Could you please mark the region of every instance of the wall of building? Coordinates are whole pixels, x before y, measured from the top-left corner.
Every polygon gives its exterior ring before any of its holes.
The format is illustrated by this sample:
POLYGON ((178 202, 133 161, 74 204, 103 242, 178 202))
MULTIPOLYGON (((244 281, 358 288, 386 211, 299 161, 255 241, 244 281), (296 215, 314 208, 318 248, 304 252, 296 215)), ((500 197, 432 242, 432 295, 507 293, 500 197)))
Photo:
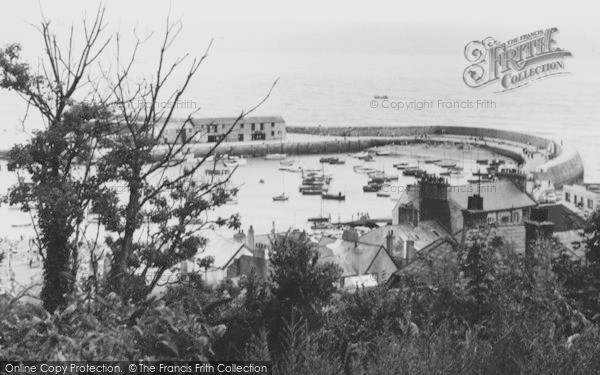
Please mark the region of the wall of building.
POLYGON ((564 185, 563 187, 564 201, 569 204, 577 207, 581 207, 585 210, 593 211, 600 207, 600 193, 595 192, 587 190, 585 186, 576 184, 572 185, 564 185))

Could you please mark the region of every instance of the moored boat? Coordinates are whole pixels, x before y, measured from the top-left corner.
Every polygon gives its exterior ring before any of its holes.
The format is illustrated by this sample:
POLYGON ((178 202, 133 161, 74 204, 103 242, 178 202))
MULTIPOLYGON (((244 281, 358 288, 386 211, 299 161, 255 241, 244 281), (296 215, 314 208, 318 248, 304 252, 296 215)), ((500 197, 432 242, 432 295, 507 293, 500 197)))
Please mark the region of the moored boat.
POLYGON ((283 160, 287 158, 287 154, 275 153, 273 154, 268 154, 265 156, 265 160, 283 160))
POLYGON ((322 197, 323 199, 332 200, 336 200, 340 201, 345 200, 345 195, 344 195, 340 192, 337 193, 339 194, 328 193, 324 192, 322 193, 322 197))

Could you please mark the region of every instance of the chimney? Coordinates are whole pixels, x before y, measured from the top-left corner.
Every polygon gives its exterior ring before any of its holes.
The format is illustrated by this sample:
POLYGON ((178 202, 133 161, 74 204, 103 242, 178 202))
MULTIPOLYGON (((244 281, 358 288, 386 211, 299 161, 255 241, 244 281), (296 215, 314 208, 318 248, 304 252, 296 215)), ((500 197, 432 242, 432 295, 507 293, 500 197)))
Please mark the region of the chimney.
POLYGON ((248 234, 246 239, 246 243, 247 247, 251 250, 254 250, 255 246, 254 239, 254 231, 252 225, 249 227, 248 234))
POLYGON ((417 228, 419 226, 420 220, 420 211, 415 209, 413 209, 412 212, 412 222, 413 227, 417 228))
POLYGON ((414 259, 415 255, 414 240, 410 239, 407 239, 405 243, 406 246, 405 251, 405 262, 406 264, 410 262, 414 259))
POLYGON ((236 233, 235 233, 233 238, 236 242, 241 243, 245 243, 246 239, 246 235, 244 234, 243 230, 241 230, 236 233))
POLYGON ((345 230, 344 231, 342 235, 342 240, 347 241, 353 242, 356 244, 358 241, 358 232, 353 228, 349 228, 345 230))
POLYGON ((467 209, 470 210, 477 210, 479 211, 483 210, 483 198, 478 194, 474 194, 476 195, 470 196, 468 198, 468 205, 467 209))
POLYGON ((394 251, 394 239, 393 232, 394 231, 390 230, 387 235, 386 238, 386 248, 389 254, 392 255, 394 251))

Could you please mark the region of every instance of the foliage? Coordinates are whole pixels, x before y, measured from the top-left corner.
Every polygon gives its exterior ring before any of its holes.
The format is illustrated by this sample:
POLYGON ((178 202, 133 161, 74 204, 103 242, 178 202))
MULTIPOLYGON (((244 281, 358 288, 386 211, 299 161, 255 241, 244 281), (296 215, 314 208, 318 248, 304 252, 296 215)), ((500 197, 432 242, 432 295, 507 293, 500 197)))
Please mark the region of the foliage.
POLYGON ((115 294, 90 300, 80 293, 74 293, 69 300, 69 305, 63 310, 52 313, 35 306, 0 298, 0 357, 15 360, 83 360, 92 361, 100 359, 107 360, 206 360, 212 358, 212 342, 224 334, 225 326, 210 326, 198 316, 190 316, 184 307, 178 304, 166 305, 164 301, 155 301, 151 300, 139 305, 124 304, 115 294))

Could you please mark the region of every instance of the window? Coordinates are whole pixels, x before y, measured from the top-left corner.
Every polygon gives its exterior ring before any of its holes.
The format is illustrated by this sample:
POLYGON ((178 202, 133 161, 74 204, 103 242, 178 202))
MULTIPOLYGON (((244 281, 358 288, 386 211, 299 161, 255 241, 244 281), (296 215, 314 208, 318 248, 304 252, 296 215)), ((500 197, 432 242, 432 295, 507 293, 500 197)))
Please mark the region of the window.
POLYGON ((273 131, 271 131, 271 136, 275 136, 275 132, 273 131))
POLYGON ((165 136, 164 141, 165 144, 168 143, 168 140, 165 136))
POLYGON ((488 224, 492 224, 496 222, 496 218, 494 214, 489 214, 487 218, 487 222, 488 224))
POLYGON ((517 211, 512 213, 512 222, 515 223, 519 223, 520 221, 520 213, 517 211))
POLYGON ((240 129, 243 129, 244 128, 244 124, 242 123, 240 123, 240 129))
POLYGON ((244 136, 243 134, 239 134, 238 137, 238 141, 242 141, 244 140, 244 136))
POLYGON ((252 123, 251 126, 251 130, 254 131, 255 129, 255 123, 252 123))
POLYGON ((594 203, 592 199, 588 199, 587 202, 587 206, 589 209, 593 209, 593 203, 594 203))
POLYGON ((501 223, 506 224, 507 222, 508 224, 510 220, 510 216, 505 216, 501 217, 501 223))
POLYGON ((272 129, 275 125, 275 123, 271 123, 271 124, 272 129))
POLYGON ((566 202, 570 202, 570 200, 571 196, 569 192, 565 192, 565 200, 566 202))
POLYGON ((261 131, 264 130, 264 124, 262 123, 260 123, 260 129, 261 131))

